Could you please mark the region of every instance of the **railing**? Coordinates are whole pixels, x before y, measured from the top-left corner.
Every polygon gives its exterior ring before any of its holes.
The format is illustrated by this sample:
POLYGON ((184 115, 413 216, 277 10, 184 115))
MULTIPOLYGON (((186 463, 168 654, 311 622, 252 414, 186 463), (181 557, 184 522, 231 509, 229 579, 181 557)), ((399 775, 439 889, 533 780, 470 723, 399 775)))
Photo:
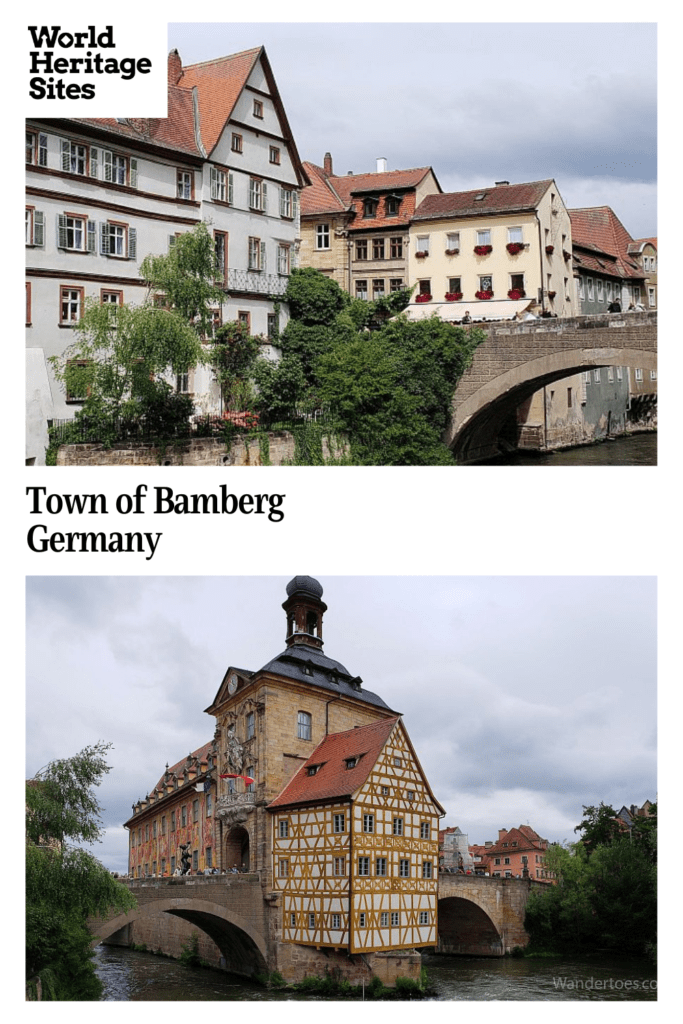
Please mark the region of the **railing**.
POLYGON ((233 268, 228 269, 226 288, 228 292, 233 291, 238 291, 262 295, 284 295, 289 279, 287 275, 271 274, 258 271, 252 271, 233 268))
POLYGON ((218 798, 216 805, 217 809, 227 806, 231 806, 243 804, 251 804, 255 803, 255 792, 244 792, 242 793, 232 793, 226 794, 218 798))

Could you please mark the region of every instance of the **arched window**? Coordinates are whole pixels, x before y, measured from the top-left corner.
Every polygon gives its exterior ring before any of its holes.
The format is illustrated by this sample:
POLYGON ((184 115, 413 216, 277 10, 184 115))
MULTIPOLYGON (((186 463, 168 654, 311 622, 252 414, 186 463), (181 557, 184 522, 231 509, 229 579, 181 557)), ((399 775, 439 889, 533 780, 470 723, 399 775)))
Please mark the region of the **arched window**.
POLYGON ((312 730, 312 719, 310 714, 302 711, 298 711, 297 728, 297 738, 307 740, 311 740, 312 730))

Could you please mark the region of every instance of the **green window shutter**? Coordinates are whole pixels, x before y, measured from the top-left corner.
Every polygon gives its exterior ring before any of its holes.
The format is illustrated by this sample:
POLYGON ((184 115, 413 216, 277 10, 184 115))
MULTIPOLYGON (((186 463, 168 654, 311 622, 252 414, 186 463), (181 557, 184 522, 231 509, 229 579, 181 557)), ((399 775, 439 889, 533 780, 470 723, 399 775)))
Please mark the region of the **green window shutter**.
POLYGON ((39 247, 43 247, 45 242, 45 214, 41 211, 34 211, 34 233, 33 244, 39 247))
POLYGON ((131 226, 128 230, 128 258, 132 260, 136 260, 137 246, 137 229, 131 226))
POLYGON ((96 253, 96 222, 89 220, 87 222, 87 251, 89 252, 96 253))
POLYGON ((67 247, 66 215, 58 214, 58 248, 66 249, 67 247))

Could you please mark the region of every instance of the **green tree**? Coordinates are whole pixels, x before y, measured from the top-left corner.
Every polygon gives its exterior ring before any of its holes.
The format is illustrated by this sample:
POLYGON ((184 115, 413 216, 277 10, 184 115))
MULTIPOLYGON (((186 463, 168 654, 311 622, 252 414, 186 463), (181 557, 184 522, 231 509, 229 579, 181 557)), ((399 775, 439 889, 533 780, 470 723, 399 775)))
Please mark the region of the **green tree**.
POLYGON ((259 340, 250 335, 247 325, 241 322, 235 321, 226 324, 219 328, 214 337, 209 356, 215 379, 219 385, 224 409, 242 410, 254 405, 255 396, 252 384, 253 369, 259 353, 259 340))
POLYGON ((580 824, 575 827, 574 831, 582 833, 582 841, 589 856, 599 845, 608 844, 623 835, 625 826, 612 807, 601 802, 598 806, 583 806, 583 819, 580 824))
POLYGON ((91 958, 91 936, 86 922, 92 915, 104 915, 112 910, 127 911, 135 905, 133 897, 92 854, 85 850, 67 845, 68 840, 91 843, 101 839, 103 832, 101 809, 93 791, 110 769, 105 757, 112 744, 96 743, 72 757, 51 762, 26 784, 26 975, 30 993, 37 979, 41 982, 43 998, 65 1000, 97 999, 101 989, 91 958))

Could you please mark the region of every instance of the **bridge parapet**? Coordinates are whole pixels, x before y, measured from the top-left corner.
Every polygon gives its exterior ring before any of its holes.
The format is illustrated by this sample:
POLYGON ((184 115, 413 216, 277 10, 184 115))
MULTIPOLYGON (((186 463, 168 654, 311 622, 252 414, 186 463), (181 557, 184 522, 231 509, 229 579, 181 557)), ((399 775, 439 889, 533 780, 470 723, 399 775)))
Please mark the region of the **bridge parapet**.
POLYGON ((657 310, 640 312, 612 313, 585 315, 568 318, 551 318, 518 322, 510 321, 476 324, 490 336, 504 334, 520 335, 529 334, 559 334, 572 333, 577 331, 608 330, 656 328, 657 322, 657 310))

